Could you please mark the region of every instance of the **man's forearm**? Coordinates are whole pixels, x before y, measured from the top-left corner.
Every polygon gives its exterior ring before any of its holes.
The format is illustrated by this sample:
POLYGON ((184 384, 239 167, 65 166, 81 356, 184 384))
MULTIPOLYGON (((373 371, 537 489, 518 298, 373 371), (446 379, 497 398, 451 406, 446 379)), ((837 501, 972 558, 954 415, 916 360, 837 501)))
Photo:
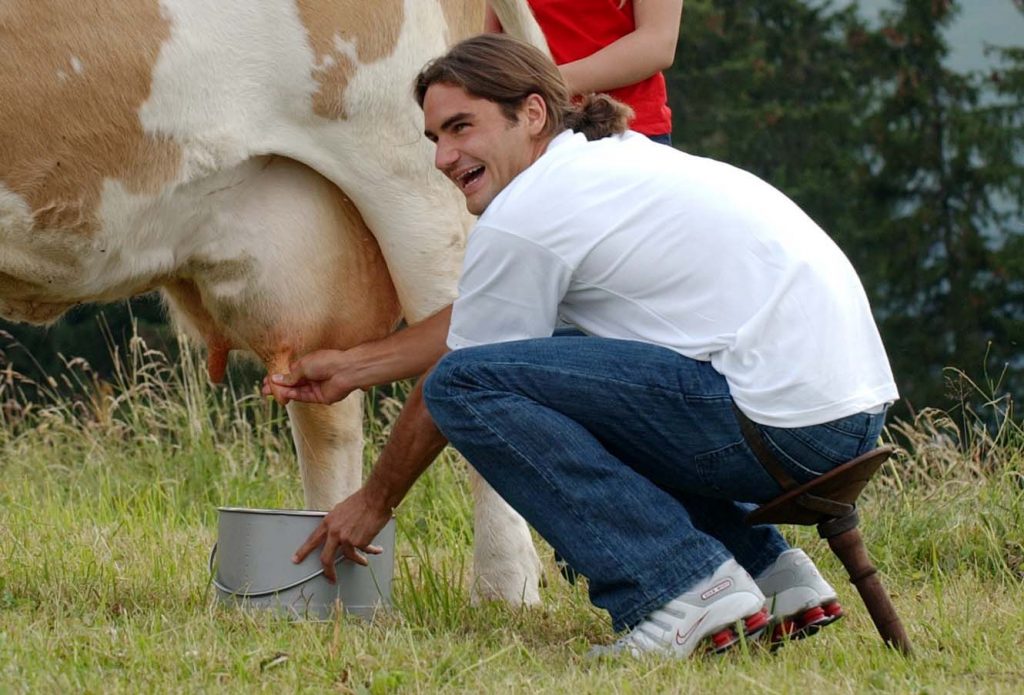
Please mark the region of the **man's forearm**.
POLYGON ((347 352, 352 361, 350 383, 356 387, 362 389, 424 374, 447 350, 446 342, 451 314, 451 305, 419 323, 396 332, 383 339, 356 346, 347 352))
POLYGON ((364 485, 364 491, 386 509, 394 509, 402 500, 415 481, 430 465, 447 443, 446 439, 436 427, 426 407, 423 395, 425 377, 420 379, 406 401, 375 467, 364 485))

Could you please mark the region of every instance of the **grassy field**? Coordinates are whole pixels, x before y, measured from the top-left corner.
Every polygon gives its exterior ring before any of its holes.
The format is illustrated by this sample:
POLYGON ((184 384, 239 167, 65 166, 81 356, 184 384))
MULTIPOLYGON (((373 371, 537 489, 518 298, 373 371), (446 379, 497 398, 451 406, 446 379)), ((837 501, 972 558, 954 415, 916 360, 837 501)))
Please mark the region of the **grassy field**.
MULTIPOLYGON (((624 658, 594 662, 583 658, 589 643, 612 641, 607 617, 589 605, 584 590, 559 579, 548 547, 539 543, 549 576, 543 607, 527 609, 469 604, 471 517, 463 462, 449 450, 400 509, 394 612, 370 624, 344 618, 324 623, 299 623, 224 609, 215 603, 207 568, 218 506, 301 507, 300 486, 282 411, 247 388, 245 398, 208 385, 190 360, 174 370, 136 341, 116 385, 98 385, 81 362, 41 387, 44 391, 62 384, 77 395, 30 406, 22 395, 30 385, 17 373, 0 376, 0 692, 453 692, 680 693, 1019 692, 1024 688, 1024 440, 1020 427, 1004 416, 997 432, 975 428, 964 433, 936 411, 890 429, 906 451, 870 488, 862 505, 863 532, 917 650, 910 660, 884 648, 842 570, 812 529, 786 529, 787 536, 807 549, 838 589, 849 616, 816 637, 770 653, 755 644, 721 657, 678 662, 624 658)), ((380 415, 368 426, 367 461, 383 440, 398 402, 385 398, 370 404, 380 415)))

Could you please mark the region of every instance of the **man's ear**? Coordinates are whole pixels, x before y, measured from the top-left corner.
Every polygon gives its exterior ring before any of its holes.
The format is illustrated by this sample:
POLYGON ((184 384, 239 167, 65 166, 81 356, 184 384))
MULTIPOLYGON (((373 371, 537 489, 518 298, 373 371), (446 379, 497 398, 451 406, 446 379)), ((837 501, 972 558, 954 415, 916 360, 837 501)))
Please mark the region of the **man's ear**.
POLYGON ((547 105, 543 98, 537 93, 532 93, 525 98, 522 110, 522 114, 529 134, 536 136, 542 133, 547 122, 547 105))

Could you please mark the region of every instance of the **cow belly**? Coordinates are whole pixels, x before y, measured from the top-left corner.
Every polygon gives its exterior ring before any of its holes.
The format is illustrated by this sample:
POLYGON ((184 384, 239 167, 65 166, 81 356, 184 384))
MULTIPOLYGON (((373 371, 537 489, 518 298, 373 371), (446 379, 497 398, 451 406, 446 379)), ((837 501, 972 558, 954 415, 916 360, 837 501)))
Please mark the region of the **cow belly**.
MULTIPOLYGON (((395 326, 399 315, 397 299, 378 246, 350 201, 334 185, 306 166, 285 158, 271 157, 248 162, 238 183, 219 197, 216 209, 202 217, 206 222, 196 235, 204 241, 183 265, 178 276, 163 287, 175 320, 208 345, 211 378, 221 378, 229 349, 252 351, 271 371, 283 371, 294 358, 318 348, 342 349, 386 335, 395 326)), ((289 409, 303 480, 306 503, 310 508, 325 509, 357 489, 361 479, 362 443, 360 392, 334 406, 291 404, 289 409)))

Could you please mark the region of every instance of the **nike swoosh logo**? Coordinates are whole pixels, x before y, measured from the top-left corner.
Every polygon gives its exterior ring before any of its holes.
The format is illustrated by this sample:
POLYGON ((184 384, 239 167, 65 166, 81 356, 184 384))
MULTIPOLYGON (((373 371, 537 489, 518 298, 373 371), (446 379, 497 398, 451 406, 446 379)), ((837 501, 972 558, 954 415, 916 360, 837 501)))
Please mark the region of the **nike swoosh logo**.
POLYGON ((703 622, 709 613, 706 610, 697 621, 684 633, 681 633, 677 628, 675 639, 676 644, 681 646, 684 645, 687 640, 703 622))

